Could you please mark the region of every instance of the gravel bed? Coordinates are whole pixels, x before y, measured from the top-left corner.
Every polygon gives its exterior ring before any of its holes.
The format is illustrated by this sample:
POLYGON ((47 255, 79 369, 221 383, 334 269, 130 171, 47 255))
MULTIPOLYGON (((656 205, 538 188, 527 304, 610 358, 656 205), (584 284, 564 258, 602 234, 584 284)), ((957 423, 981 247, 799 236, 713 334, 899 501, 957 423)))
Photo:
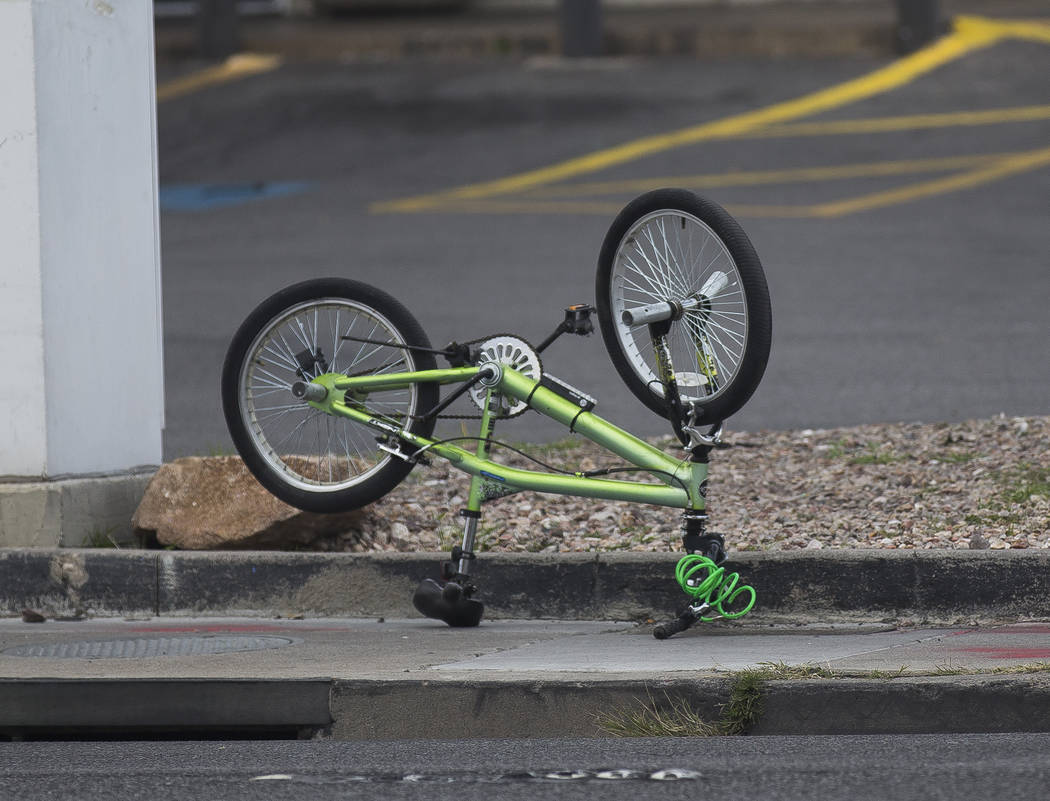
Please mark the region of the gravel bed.
MULTIPOLYGON (((957 423, 868 425, 824 430, 728 432, 725 447, 712 453, 708 499, 712 530, 724 533, 730 550, 787 550, 828 548, 961 549, 1050 548, 1050 417, 1001 417, 957 423)), ((478 531, 478 550, 545 552, 681 550, 678 512, 660 507, 522 492, 485 505, 478 531)), ((458 543, 469 478, 438 460, 431 467, 418 467, 400 487, 368 509, 368 524, 359 531, 314 546, 326 550, 446 550, 458 543)), ((584 470, 621 464, 618 459, 578 436, 551 445, 527 447, 532 455, 564 469, 584 470)), ((516 467, 538 468, 511 451, 497 450, 497 460, 516 467)), ((682 453, 675 441, 651 440, 669 453, 682 453)))

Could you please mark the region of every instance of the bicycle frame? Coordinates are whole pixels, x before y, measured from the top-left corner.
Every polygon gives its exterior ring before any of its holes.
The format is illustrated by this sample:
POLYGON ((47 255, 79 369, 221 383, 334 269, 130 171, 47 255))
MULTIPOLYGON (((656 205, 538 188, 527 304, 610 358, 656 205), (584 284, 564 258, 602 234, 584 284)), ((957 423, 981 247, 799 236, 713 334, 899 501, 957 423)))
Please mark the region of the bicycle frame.
POLYGON ((452 466, 472 476, 467 510, 478 514, 482 503, 521 490, 651 504, 700 512, 704 510, 708 462, 673 457, 576 404, 512 368, 501 366, 497 382, 487 390, 478 445, 474 453, 445 441, 421 436, 403 430, 400 424, 368 410, 364 399, 372 391, 405 389, 416 383, 454 384, 475 380, 485 365, 355 377, 338 374, 321 375, 313 380, 328 390, 324 400, 308 402, 321 411, 361 423, 414 449, 412 453, 395 452, 396 456, 413 461, 431 453, 447 460, 452 466), (532 409, 562 424, 660 480, 662 484, 588 477, 580 473, 568 475, 508 467, 489 458, 490 438, 498 415, 492 407, 492 399, 498 394, 526 402, 532 409))
POLYGON ((302 509, 322 513, 358 508, 379 500, 407 476, 412 466, 436 456, 470 478, 461 543, 441 565, 440 580, 423 578, 412 603, 424 616, 455 626, 478 626, 484 611, 470 569, 483 503, 522 491, 654 505, 679 510, 681 543, 687 557, 675 575, 694 603, 672 623, 653 630, 657 637, 671 636, 714 612, 722 617, 739 616, 737 578, 718 566, 726 560, 725 535, 707 529, 708 459, 721 442, 722 421, 747 403, 765 369, 772 335, 768 293, 759 258, 736 222, 718 205, 683 189, 660 189, 636 198, 616 217, 601 246, 596 277, 596 303, 566 306, 564 320, 536 347, 513 334, 493 334, 435 349, 410 311, 385 292, 352 279, 333 277, 303 281, 281 290, 259 304, 237 330, 224 359, 221 388, 223 410, 232 437, 249 470, 278 498, 302 509), (593 311, 615 369, 640 403, 667 419, 684 452, 669 454, 594 414, 594 400, 543 371, 538 355, 562 334, 585 335, 594 332, 593 311), (509 466, 492 458, 496 423, 532 409, 623 460, 623 465, 568 472, 533 459, 536 465, 509 466), (443 412, 467 393, 481 410, 479 435, 443 438, 432 433, 443 412), (340 351, 344 341, 361 343, 340 351), (449 367, 436 370, 440 356, 449 367))

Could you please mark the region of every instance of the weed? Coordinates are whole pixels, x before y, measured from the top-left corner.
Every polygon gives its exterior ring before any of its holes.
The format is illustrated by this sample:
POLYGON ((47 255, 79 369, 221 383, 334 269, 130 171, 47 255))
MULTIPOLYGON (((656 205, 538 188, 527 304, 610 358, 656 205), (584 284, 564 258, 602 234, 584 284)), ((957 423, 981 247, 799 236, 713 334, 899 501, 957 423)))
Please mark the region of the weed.
POLYGON ((853 465, 880 465, 889 464, 900 461, 902 458, 888 451, 882 452, 878 443, 868 443, 867 448, 867 453, 851 458, 848 462, 853 465))
POLYGON ((597 721, 600 728, 612 736, 621 737, 694 737, 717 736, 724 733, 718 725, 707 722, 691 707, 688 700, 680 697, 675 698, 664 692, 664 704, 657 704, 650 694, 647 703, 641 703, 635 709, 613 711, 601 714, 597 721))
POLYGON ((736 676, 731 688, 729 701, 723 708, 720 727, 725 734, 738 735, 748 730, 760 717, 764 707, 764 690, 765 673, 764 669, 740 671, 736 676))
POLYGON ((1021 522, 1022 518, 1020 514, 1000 514, 990 513, 985 515, 977 514, 969 514, 964 517, 964 522, 971 525, 1010 526, 1021 522))
POLYGON ((846 440, 844 438, 840 438, 832 443, 828 451, 826 451, 826 457, 833 459, 839 459, 845 455, 846 440))
POLYGON ((476 536, 474 551, 481 552, 491 551, 498 543, 498 536, 501 526, 497 524, 484 524, 479 527, 476 536))
POLYGON ((84 539, 84 546, 91 548, 105 548, 120 549, 121 545, 117 541, 114 536, 117 530, 117 526, 111 526, 104 529, 95 526, 84 539))
POLYGON ((451 548, 460 543, 460 532, 456 529, 450 526, 444 526, 438 529, 438 549, 442 551, 449 551, 451 548))
POLYGON ((1010 666, 1006 666, 995 668, 990 672, 994 674, 1027 674, 1045 672, 1050 672, 1050 662, 1040 662, 1010 666))
POLYGON ((955 464, 962 464, 967 463, 977 458, 981 455, 975 452, 949 452, 947 453, 935 454, 932 458, 942 463, 955 464))
POLYGON ((1050 468, 1034 466, 1025 464, 1012 471, 1007 477, 1009 484, 1002 494, 1003 499, 1011 503, 1022 504, 1028 503, 1034 496, 1050 496, 1050 468))
POLYGON ((1050 672, 1050 662, 1041 662, 999 667, 991 669, 954 667, 949 662, 935 668, 931 675, 942 676, 973 675, 1003 675, 1026 674, 1050 672))
POLYGON ((789 665, 780 660, 779 662, 765 662, 759 663, 759 668, 754 671, 760 673, 763 678, 769 680, 792 679, 825 678, 836 678, 838 674, 829 668, 811 664, 799 665, 789 665))
MULTIPOLYGON (((614 710, 598 716, 598 725, 610 735, 621 737, 688 736, 718 736, 741 735, 751 730, 758 722, 763 712, 766 681, 786 680, 863 678, 877 680, 891 680, 905 676, 908 667, 903 665, 895 671, 874 670, 862 672, 839 671, 813 664, 791 665, 782 662, 762 662, 756 667, 733 673, 728 702, 723 705, 720 719, 713 723, 705 720, 693 709, 685 698, 664 695, 664 703, 658 705, 650 694, 647 702, 627 710, 614 710)), ((953 669, 948 665, 938 667, 931 675, 956 675, 990 673, 1028 673, 1050 671, 1050 663, 1036 663, 992 670, 953 669)))
POLYGON ((907 666, 903 665, 896 671, 887 671, 874 669, 865 673, 860 677, 880 680, 887 680, 899 678, 905 674, 907 670, 907 666))

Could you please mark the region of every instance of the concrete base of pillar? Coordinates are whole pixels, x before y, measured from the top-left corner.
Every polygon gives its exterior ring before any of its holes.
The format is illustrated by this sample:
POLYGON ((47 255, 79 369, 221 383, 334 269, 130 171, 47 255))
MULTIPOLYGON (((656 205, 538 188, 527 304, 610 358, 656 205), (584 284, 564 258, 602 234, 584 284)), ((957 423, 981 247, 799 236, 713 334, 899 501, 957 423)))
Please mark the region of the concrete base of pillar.
POLYGON ((129 544, 135 541, 130 519, 142 499, 146 486, 155 471, 149 470, 112 476, 67 478, 58 480, 0 483, 0 547, 103 547, 129 544))

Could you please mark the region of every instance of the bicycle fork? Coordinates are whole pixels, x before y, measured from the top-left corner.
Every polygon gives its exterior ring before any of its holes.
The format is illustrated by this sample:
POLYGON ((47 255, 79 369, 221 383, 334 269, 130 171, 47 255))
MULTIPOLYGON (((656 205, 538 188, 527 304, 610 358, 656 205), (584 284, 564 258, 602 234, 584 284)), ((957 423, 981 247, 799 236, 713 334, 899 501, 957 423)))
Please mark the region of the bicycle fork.
MULTIPOLYGON (((699 498, 702 502, 701 508, 687 509, 683 514, 683 545, 686 555, 679 560, 675 569, 675 578, 680 587, 692 601, 674 620, 656 626, 652 634, 658 639, 665 639, 689 628, 697 622, 739 618, 748 613, 755 604, 756 591, 748 585, 739 585, 738 573, 727 573, 721 565, 726 559, 723 535, 707 531, 708 514, 706 501, 707 469, 711 450, 721 442, 722 422, 715 422, 706 434, 698 430, 696 407, 682 403, 666 338, 670 320, 657 318, 649 323, 649 331, 673 429, 683 447, 690 452, 699 498)), ((702 347, 703 343, 698 343, 698 356, 705 356, 702 347)), ((713 377, 710 369, 705 372, 709 379, 713 377)))

